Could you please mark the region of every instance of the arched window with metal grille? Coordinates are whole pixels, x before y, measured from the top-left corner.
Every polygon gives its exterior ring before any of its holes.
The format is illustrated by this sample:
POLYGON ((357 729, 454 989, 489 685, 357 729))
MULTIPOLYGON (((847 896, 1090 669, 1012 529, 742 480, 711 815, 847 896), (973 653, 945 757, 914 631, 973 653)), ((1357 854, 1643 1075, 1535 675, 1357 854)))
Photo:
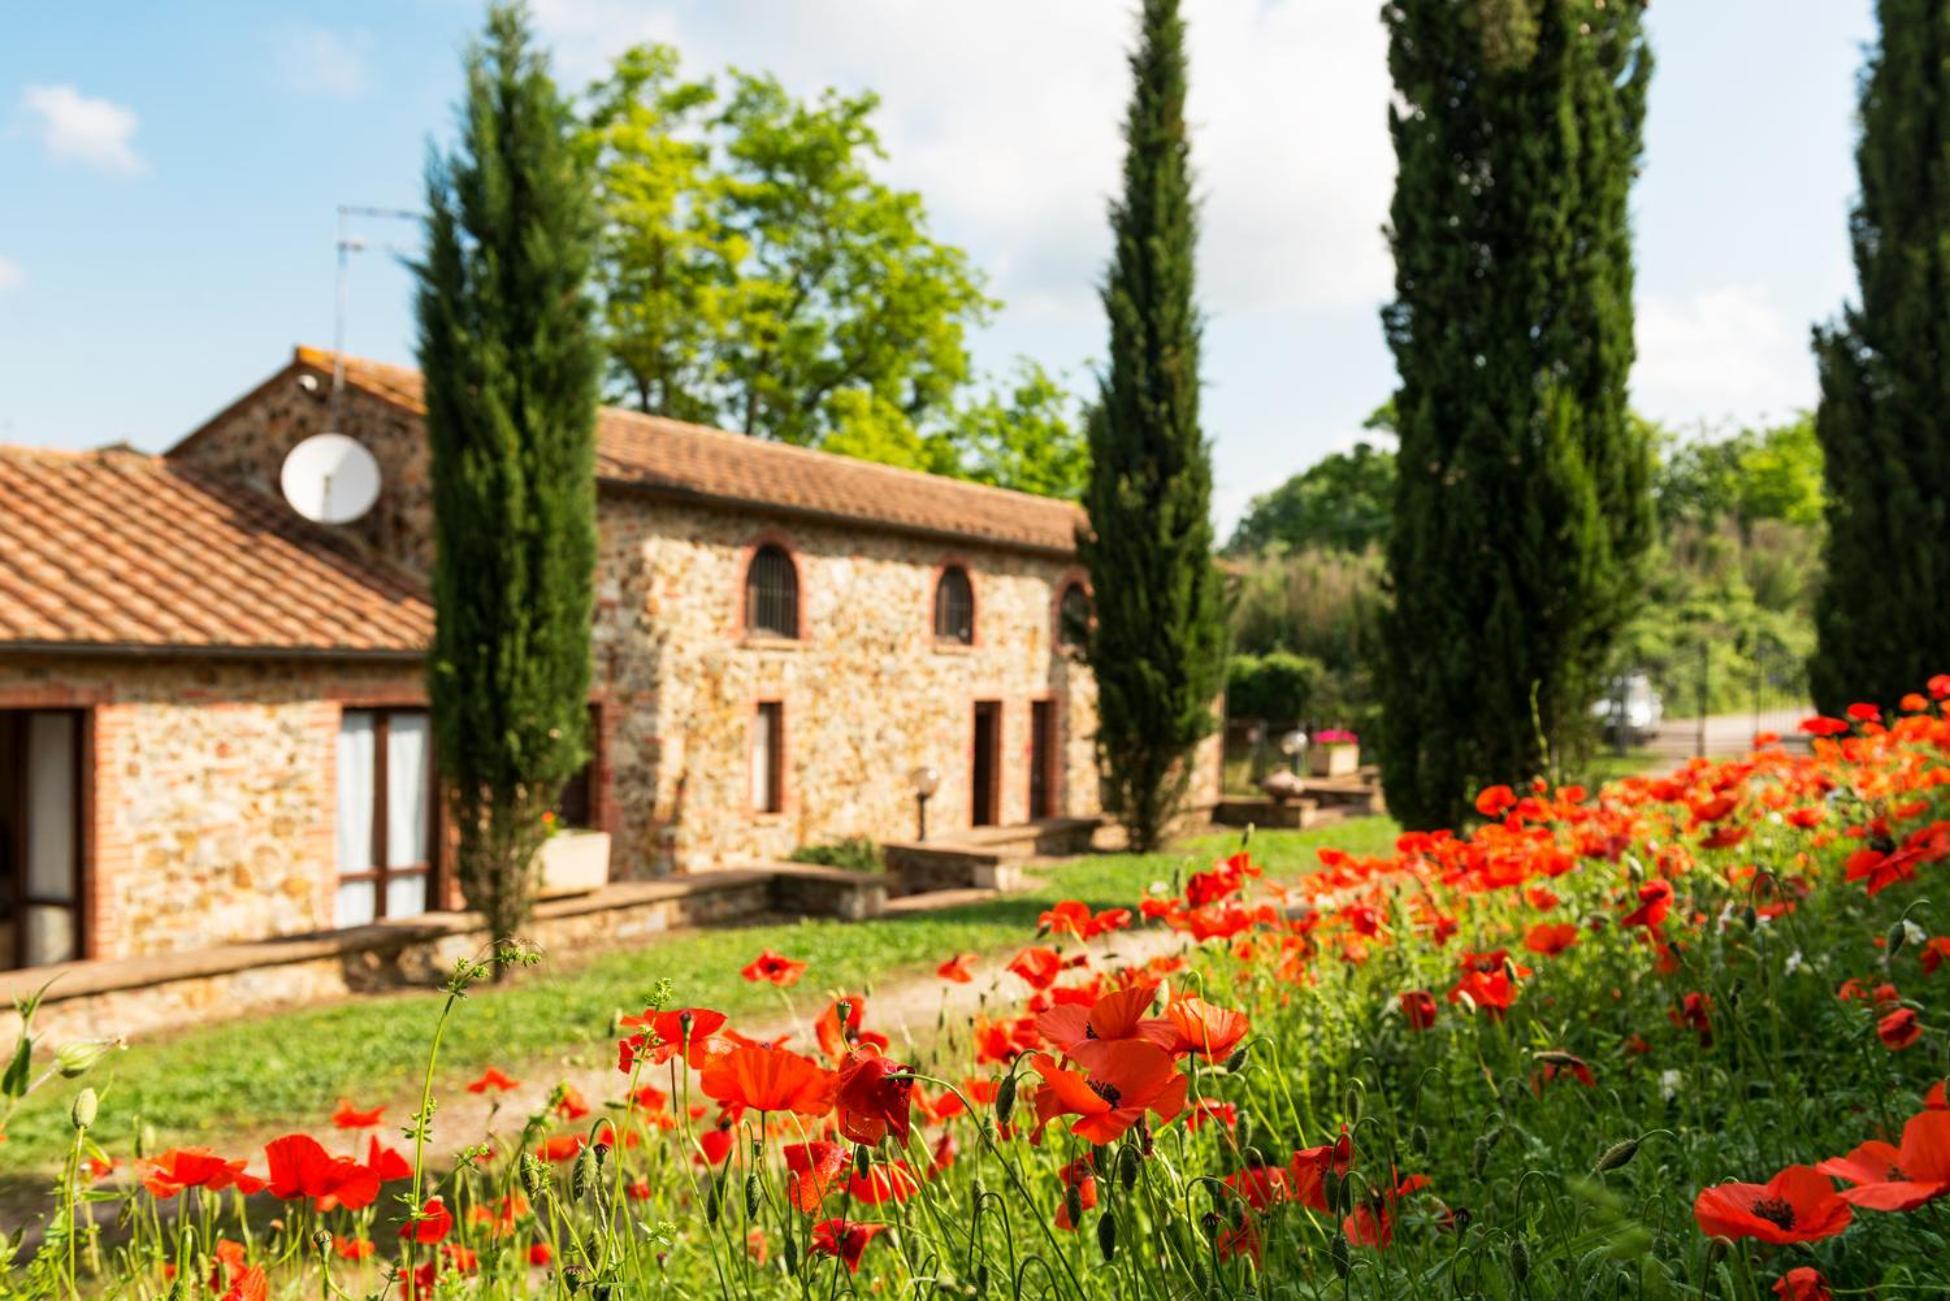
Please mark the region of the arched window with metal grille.
POLYGON ((969 645, 974 643, 974 596, 971 581, 965 569, 958 565, 951 565, 942 571, 937 584, 934 608, 934 631, 937 640, 969 645))
POLYGON ((745 588, 745 627, 748 634, 791 639, 800 637, 798 574, 795 564, 783 547, 768 543, 757 550, 748 566, 745 588))
POLYGON ((1073 581, 1065 587, 1059 603, 1058 618, 1058 643, 1065 648, 1081 648, 1087 635, 1091 611, 1089 597, 1082 582, 1073 581))

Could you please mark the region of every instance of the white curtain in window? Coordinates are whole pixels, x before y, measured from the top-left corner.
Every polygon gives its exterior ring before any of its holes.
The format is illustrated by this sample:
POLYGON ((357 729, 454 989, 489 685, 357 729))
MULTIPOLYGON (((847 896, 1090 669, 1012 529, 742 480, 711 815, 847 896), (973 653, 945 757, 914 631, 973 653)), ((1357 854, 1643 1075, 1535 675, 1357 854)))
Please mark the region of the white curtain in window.
POLYGON ((46 901, 75 901, 75 885, 77 812, 75 782, 78 738, 74 715, 50 712, 29 714, 27 726, 27 818, 26 874, 28 894, 46 901))
MULTIPOLYGON (((338 807, 337 812, 338 865, 341 873, 365 872, 373 869, 373 803, 376 786, 376 719, 370 711, 348 711, 342 717, 337 754, 338 807)), ((376 917, 376 887, 372 881, 341 883, 336 894, 336 923, 341 926, 363 925, 376 917)))
POLYGON ((389 717, 387 767, 387 866, 396 868, 420 865, 428 860, 430 718, 424 714, 395 714, 389 717))
POLYGON ((773 793, 776 788, 773 769, 774 759, 777 753, 775 731, 780 717, 776 710, 761 705, 757 710, 752 730, 751 777, 751 808, 761 812, 773 812, 773 793))

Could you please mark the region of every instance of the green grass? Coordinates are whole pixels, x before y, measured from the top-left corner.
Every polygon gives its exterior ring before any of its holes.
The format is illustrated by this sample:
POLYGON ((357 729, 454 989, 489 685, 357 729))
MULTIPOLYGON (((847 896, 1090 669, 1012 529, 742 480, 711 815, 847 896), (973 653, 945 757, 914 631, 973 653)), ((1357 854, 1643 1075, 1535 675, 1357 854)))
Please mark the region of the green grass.
MULTIPOLYGON (((952 952, 1005 952, 1030 941, 1039 913, 1053 900, 1078 897, 1095 908, 1131 904, 1149 886, 1230 847, 1230 835, 1201 838, 1170 854, 1090 856, 1050 870, 1043 888, 958 908, 856 924, 815 920, 680 933, 635 949, 612 951, 575 965, 547 964, 505 987, 478 990, 459 1011, 446 1033, 442 1075, 450 1085, 493 1064, 515 1073, 605 1061, 613 1051, 608 1029, 615 1011, 638 1009, 659 979, 671 979, 681 1003, 716 1007, 737 1017, 777 1013, 776 991, 740 980, 738 969, 768 946, 810 964, 802 1007, 830 988, 859 989, 935 966, 952 952)), ((421 1070, 442 997, 433 991, 416 991, 225 1022, 138 1043, 87 1078, 103 1096, 97 1135, 122 1152, 138 1116, 164 1145, 203 1142, 226 1150, 239 1133, 284 1125, 317 1127, 341 1096, 366 1104, 403 1097, 421 1070)), ((1313 868, 1315 848, 1330 844, 1360 852, 1381 852, 1391 844, 1396 828, 1385 819, 1367 819, 1309 831, 1262 833, 1254 850, 1271 875, 1296 875, 1313 868)), ((70 1134, 67 1113, 76 1084, 37 1091, 8 1126, 7 1165, 15 1172, 42 1171, 58 1161, 70 1134)))
POLYGON ((1661 758, 1649 750, 1636 749, 1621 753, 1604 748, 1591 756, 1584 765, 1585 770, 1580 780, 1588 787, 1594 789, 1610 781, 1677 766, 1677 761, 1661 758))

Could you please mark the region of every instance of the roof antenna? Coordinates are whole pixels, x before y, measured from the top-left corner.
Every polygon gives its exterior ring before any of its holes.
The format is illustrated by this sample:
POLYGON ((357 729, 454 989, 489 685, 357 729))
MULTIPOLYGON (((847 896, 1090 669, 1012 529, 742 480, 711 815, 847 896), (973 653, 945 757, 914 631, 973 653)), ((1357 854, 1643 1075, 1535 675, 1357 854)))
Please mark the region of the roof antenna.
POLYGON ((349 266, 351 254, 377 247, 385 251, 405 255, 418 251, 403 246, 388 244, 373 245, 351 233, 351 223, 354 218, 385 219, 419 222, 423 214, 410 210, 369 205, 341 204, 337 206, 337 233, 336 244, 337 272, 332 384, 326 426, 329 432, 338 428, 344 382, 346 334, 349 299, 349 266))

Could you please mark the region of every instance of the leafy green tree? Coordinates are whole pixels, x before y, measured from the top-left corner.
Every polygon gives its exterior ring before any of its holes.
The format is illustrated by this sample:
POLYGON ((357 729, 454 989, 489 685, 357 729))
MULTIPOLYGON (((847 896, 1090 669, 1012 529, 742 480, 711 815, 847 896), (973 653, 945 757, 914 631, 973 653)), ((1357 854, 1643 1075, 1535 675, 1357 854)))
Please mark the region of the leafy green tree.
POLYGON ((1287 725, 1310 718, 1326 669, 1318 660, 1277 649, 1263 656, 1233 655, 1229 660, 1227 678, 1227 705, 1230 716, 1287 725))
POLYGON ((962 409, 955 423, 962 461, 959 472, 976 481, 1052 497, 1078 499, 1083 495, 1088 477, 1089 448, 1074 396, 1039 364, 1019 358, 1014 375, 1000 387, 962 409))
POLYGON ((497 940, 509 938, 523 922, 534 894, 534 860, 562 786, 585 760, 596 544, 594 438, 601 359, 586 287, 594 254, 595 216, 587 170, 574 145, 574 122, 533 43, 520 7, 492 8, 485 38, 468 56, 461 142, 428 166, 427 251, 418 278, 419 359, 424 373, 437 550, 433 580, 436 623, 428 685, 441 767, 452 799, 461 886, 470 905, 484 913, 497 940))
POLYGON ((827 92, 811 103, 796 100, 772 77, 731 71, 727 87, 682 80, 673 51, 646 46, 628 52, 590 93, 585 146, 597 159, 606 236, 599 268, 613 379, 628 399, 649 410, 806 446, 820 446, 836 436, 853 452, 901 465, 939 433, 971 371, 965 333, 994 309, 964 251, 932 238, 920 196, 888 186, 873 173, 884 152, 872 121, 877 97, 827 92))
POLYGON ((1381 760, 1390 809, 1413 827, 1448 824, 1470 815, 1470 797, 1481 784, 1522 780, 1567 763, 1589 735, 1589 710, 1613 640, 1639 598, 1643 554, 1653 535, 1649 447, 1627 413, 1626 384, 1634 353, 1629 195, 1639 158, 1651 59, 1642 30, 1644 0, 1392 0, 1384 8, 1397 101, 1390 114, 1399 172, 1390 220, 1398 298, 1383 314, 1398 370, 1399 477, 1387 561, 1395 602, 1387 621, 1381 760))
POLYGON ((1199 323, 1194 294, 1195 216, 1185 115, 1188 70, 1178 0, 1143 0, 1139 49, 1130 57, 1135 86, 1126 122, 1122 197, 1111 208, 1115 255, 1103 295, 1110 326, 1109 364, 1090 426, 1089 531, 1078 542, 1093 581, 1096 614, 1085 647, 1099 690, 1098 750, 1115 810, 1137 851, 1155 848, 1185 794, 1194 747, 1217 725, 1213 706, 1223 682, 1226 648, 1219 577, 1212 561, 1211 466, 1199 419, 1199 323))
POLYGON ((1318 546, 1357 552, 1386 541, 1391 520, 1396 476, 1395 455, 1362 441, 1350 451, 1332 453, 1271 492, 1255 498, 1235 530, 1227 551, 1236 554, 1255 551, 1277 542, 1292 550, 1318 546))
POLYGON ((1816 704, 1832 713, 1859 699, 1891 704, 1950 662, 1950 429, 1943 424, 1950 405, 1950 204, 1950 11, 1928 0, 1878 0, 1881 39, 1861 86, 1858 166, 1861 190, 1851 225, 1861 303, 1814 337, 1822 387, 1816 427, 1825 455, 1827 498, 1827 578, 1816 609, 1818 648, 1810 668, 1816 704))
POLYGON ((1709 527, 1726 518, 1747 532, 1759 521, 1774 520, 1804 527, 1818 526, 1824 510, 1823 459, 1812 416, 1805 413, 1785 424, 1762 428, 1743 428, 1729 436, 1674 442, 1662 433, 1658 436, 1672 445, 1656 475, 1655 494, 1662 523, 1668 530, 1680 521, 1709 527))

